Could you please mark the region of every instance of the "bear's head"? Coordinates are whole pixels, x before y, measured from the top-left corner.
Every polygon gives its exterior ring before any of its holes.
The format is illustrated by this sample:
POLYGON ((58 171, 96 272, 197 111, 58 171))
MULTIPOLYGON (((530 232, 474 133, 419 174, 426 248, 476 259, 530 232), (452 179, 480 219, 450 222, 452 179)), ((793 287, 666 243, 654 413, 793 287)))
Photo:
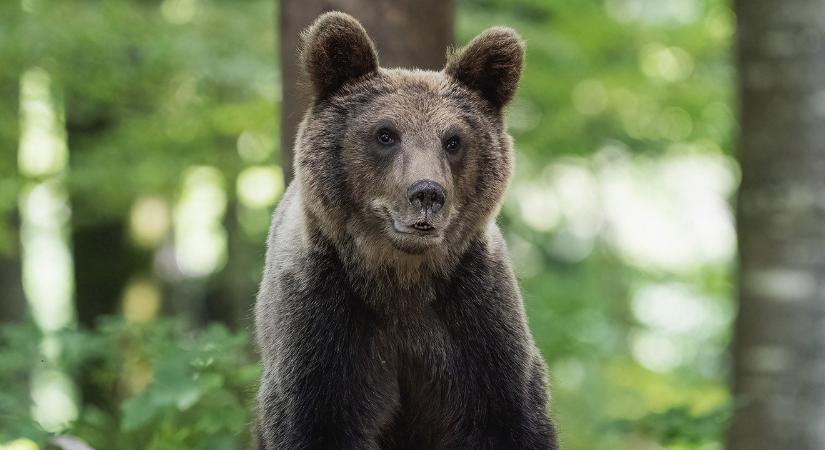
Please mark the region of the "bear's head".
POLYGON ((497 27, 486 30, 464 48, 451 52, 442 72, 380 68, 375 47, 361 25, 351 16, 335 12, 322 15, 304 32, 301 59, 312 87, 313 101, 301 125, 296 142, 296 167, 306 210, 326 236, 338 245, 353 245, 361 258, 388 265, 406 258, 429 260, 458 255, 472 238, 481 234, 497 213, 512 170, 511 143, 504 126, 503 110, 514 95, 521 71, 524 52, 522 39, 512 29, 497 27))

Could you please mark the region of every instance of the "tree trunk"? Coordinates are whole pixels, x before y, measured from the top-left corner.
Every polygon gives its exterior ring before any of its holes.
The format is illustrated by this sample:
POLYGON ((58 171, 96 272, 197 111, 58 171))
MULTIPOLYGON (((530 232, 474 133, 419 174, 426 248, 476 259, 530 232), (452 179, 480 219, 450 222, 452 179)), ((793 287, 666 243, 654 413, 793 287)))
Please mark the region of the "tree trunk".
MULTIPOLYGON (((119 310, 121 297, 130 278, 150 265, 148 256, 129 246, 128 239, 128 225, 121 217, 101 223, 79 225, 74 222, 71 234, 75 268, 76 308, 80 324, 88 328, 94 328, 99 317, 116 314, 119 310)), ((87 199, 74 196, 72 204, 78 204, 87 199)))
MULTIPOLYGON (((70 191, 70 203, 72 207, 70 234, 74 268, 75 306, 79 324, 86 329, 94 329, 101 316, 115 315, 119 311, 122 294, 130 278, 150 266, 150 255, 131 246, 128 240, 128 212, 105 217, 99 211, 99 199, 85 193, 70 191)), ((91 145, 97 137, 105 133, 111 122, 109 117, 102 115, 89 122, 79 122, 70 106, 66 112, 68 145, 73 155, 93 150, 91 145)), ((117 399, 96 380, 93 373, 101 361, 90 361, 75 376, 81 394, 82 404, 93 405, 113 415, 117 412, 117 399)), ((70 164, 77 163, 77 159, 70 159, 70 164)))
POLYGON ((0 73, 0 98, 4 99, 0 104, 0 115, 6 123, 5 130, 0 130, 0 183, 0 189, 9 190, 0 202, 0 239, 0 248, 0 322, 17 322, 24 318, 26 311, 26 303, 22 286, 21 246, 19 230, 19 210, 15 207, 19 193, 19 174, 15 148, 19 145, 20 133, 19 111, 20 105, 20 77, 23 69, 18 62, 23 56, 21 47, 14 44, 14 36, 20 36, 22 26, 20 2, 0 2, 0 17, 4 17, 3 26, 7 28, 3 34, 13 38, 0 41, 0 60, 5 60, 3 69, 0 73))
POLYGON ((739 310, 733 347, 735 411, 728 437, 728 450, 825 450, 825 33, 825 3, 821 0, 735 0, 738 23, 738 55, 741 120, 740 156, 743 177, 737 205, 740 259, 739 310))
POLYGON ((12 230, 9 234, 13 240, 11 248, 4 252, 0 250, 0 323, 9 322, 13 323, 21 321, 24 317, 26 312, 26 305, 22 285, 22 271, 20 255, 19 237, 16 217, 17 209, 11 211, 8 215, 14 217, 5 224, 0 224, 0 226, 9 226, 12 230))
POLYGON ((298 63, 299 34, 319 15, 325 11, 336 10, 351 14, 361 22, 377 46, 381 65, 385 67, 412 67, 436 70, 441 69, 445 62, 446 48, 453 43, 454 0, 281 0, 279 10, 280 55, 282 76, 281 143, 281 159, 286 182, 292 181, 293 173, 293 144, 297 127, 308 105, 309 94, 306 90, 307 83, 303 82, 303 72, 298 63))

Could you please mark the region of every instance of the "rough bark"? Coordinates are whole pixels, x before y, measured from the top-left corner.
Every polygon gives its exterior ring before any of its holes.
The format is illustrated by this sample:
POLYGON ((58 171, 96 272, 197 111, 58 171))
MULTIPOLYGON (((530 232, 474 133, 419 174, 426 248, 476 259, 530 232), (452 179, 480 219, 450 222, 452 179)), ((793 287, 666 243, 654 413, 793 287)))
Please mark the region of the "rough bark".
POLYGON ((825 446, 825 4, 822 0, 736 0, 741 127, 739 154, 743 175, 737 206, 740 259, 739 306, 733 351, 735 411, 727 442, 729 450, 822 450, 825 446))
POLYGON ((281 0, 279 6, 280 55, 282 74, 281 147, 281 161, 287 183, 292 179, 293 144, 297 127, 308 105, 309 95, 302 71, 298 64, 299 33, 324 11, 337 10, 351 14, 361 22, 376 44, 379 54, 380 64, 384 67, 413 67, 437 70, 441 69, 445 62, 446 48, 453 43, 454 0, 281 0))

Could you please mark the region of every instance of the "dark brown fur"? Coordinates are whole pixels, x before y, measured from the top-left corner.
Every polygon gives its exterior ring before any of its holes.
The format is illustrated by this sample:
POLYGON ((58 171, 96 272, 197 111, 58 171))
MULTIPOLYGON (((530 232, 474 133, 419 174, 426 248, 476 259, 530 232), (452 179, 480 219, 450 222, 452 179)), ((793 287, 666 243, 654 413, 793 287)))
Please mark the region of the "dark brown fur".
POLYGON ((267 262, 256 309, 256 327, 264 368, 259 395, 258 433, 261 449, 349 448, 408 449, 556 448, 555 433, 546 413, 545 367, 527 328, 522 303, 495 217, 512 170, 511 142, 504 128, 502 109, 516 90, 523 57, 523 43, 511 29, 493 28, 480 35, 463 50, 452 54, 443 72, 379 68, 373 44, 356 20, 338 12, 322 15, 304 35, 303 60, 316 97, 296 136, 296 178, 275 214, 268 244, 267 262), (419 207, 408 198, 410 185, 425 179, 442 186, 446 197, 441 210, 419 207), (391 146, 378 143, 375 137, 380 130, 391 130, 396 138, 391 146), (460 139, 460 152, 445 152, 450 139, 460 139), (424 222, 432 229, 418 233, 409 226, 424 222))

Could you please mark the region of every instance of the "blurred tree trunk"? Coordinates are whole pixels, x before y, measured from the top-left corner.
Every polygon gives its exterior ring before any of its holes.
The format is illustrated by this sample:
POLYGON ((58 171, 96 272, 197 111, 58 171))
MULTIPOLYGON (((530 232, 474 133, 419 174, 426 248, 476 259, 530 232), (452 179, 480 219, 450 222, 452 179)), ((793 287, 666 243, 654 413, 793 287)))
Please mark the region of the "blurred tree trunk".
POLYGON ((825 37, 825 3, 821 0, 735 0, 738 29, 738 59, 741 108, 741 136, 739 152, 742 170, 742 181, 738 201, 738 226, 740 259, 739 306, 734 345, 734 379, 735 411, 728 437, 728 450, 825 450, 825 37))
POLYGON ((308 105, 309 95, 298 60, 299 33, 324 11, 337 10, 351 14, 361 22, 376 44, 381 65, 385 67, 411 67, 438 70, 444 65, 447 46, 453 44, 454 0, 281 0, 279 10, 280 55, 282 76, 281 143, 282 165, 287 183, 293 178, 293 144, 297 127, 308 105))
MULTIPOLYGON (((14 148, 19 142, 19 132, 12 134, 0 134, 0 151, 4 160, 0 162, 0 185, 9 191, 4 196, 5 204, 0 203, 0 322, 17 322, 26 315, 26 304, 22 284, 22 268, 19 211, 16 206, 19 187, 19 175, 14 148)), ((10 123, 10 129, 19 130, 20 80, 20 67, 15 70, 9 70, 4 74, 0 74, 0 98, 5 98, 7 102, 0 104, 0 114, 5 115, 10 123)), ((2 5, 0 9, 0 14, 6 14, 12 18, 9 23, 20 24, 18 5, 2 5)), ((13 35, 18 31, 13 26, 8 35, 13 35)))
POLYGON ((7 18, 4 22, 6 39, 0 40, 0 58, 5 58, 5 68, 0 73, 0 98, 4 99, 0 104, 0 114, 8 127, 5 132, 0 131, 0 188, 6 191, 0 201, 0 322, 17 322, 25 316, 27 307, 22 285, 22 270, 21 247, 19 228, 19 211, 16 206, 19 193, 19 171, 15 150, 20 138, 20 79, 22 68, 20 62, 24 53, 20 47, 13 44, 15 37, 21 33, 21 7, 19 2, 0 2, 0 17, 7 18))
POLYGON ((10 248, 0 252, 0 322, 19 322, 24 317, 26 310, 26 305, 22 285, 22 269, 20 256, 19 237, 16 217, 18 210, 13 210, 9 215, 14 218, 0 225, 12 227, 12 231, 8 233, 12 240, 10 248))
MULTIPOLYGON (((128 276, 123 265, 129 263, 124 250, 125 214, 104 221, 100 219, 97 209, 97 200, 70 190, 70 202, 73 207, 70 234, 74 266, 76 303, 79 324, 92 329, 98 316, 112 314, 117 310, 119 298, 128 276)), ((111 119, 103 113, 93 118, 77 118, 74 112, 74 103, 69 100, 66 110, 67 141, 72 153, 78 154, 88 150, 85 142, 93 142, 94 137, 105 133, 111 125, 111 119)), ((77 163, 77 158, 70 158, 70 171, 72 165, 77 163)))
MULTIPOLYGON (((128 211, 110 216, 101 213, 98 200, 95 196, 70 190, 70 202, 72 209, 70 236, 74 266, 75 304, 79 324, 88 329, 95 328, 99 317, 119 313, 122 295, 128 282, 135 274, 147 272, 150 265, 149 255, 131 246, 128 240, 128 211)), ((91 120, 83 120, 74 115, 71 103, 67 106, 66 119, 68 145, 74 156, 86 151, 93 151, 90 143, 103 134, 112 126, 111 119, 104 113, 91 120)), ((109 391, 101 388, 101 384, 92 375, 100 361, 91 361, 81 369, 76 378, 81 393, 82 403, 95 405, 111 414, 116 414, 119 399, 109 391)), ((70 170, 73 162, 77 164, 78 158, 70 158, 70 170)))
MULTIPOLYGON (((127 234, 129 225, 120 217, 116 219, 94 224, 73 222, 71 233, 75 268, 76 304, 79 322, 85 327, 92 328, 100 316, 116 314, 119 310, 121 297, 128 282, 132 276, 145 270, 148 265, 147 257, 129 247, 127 234)), ((73 197, 72 205, 82 204, 83 198, 73 197)), ((82 217, 78 212, 72 217, 82 217)))

